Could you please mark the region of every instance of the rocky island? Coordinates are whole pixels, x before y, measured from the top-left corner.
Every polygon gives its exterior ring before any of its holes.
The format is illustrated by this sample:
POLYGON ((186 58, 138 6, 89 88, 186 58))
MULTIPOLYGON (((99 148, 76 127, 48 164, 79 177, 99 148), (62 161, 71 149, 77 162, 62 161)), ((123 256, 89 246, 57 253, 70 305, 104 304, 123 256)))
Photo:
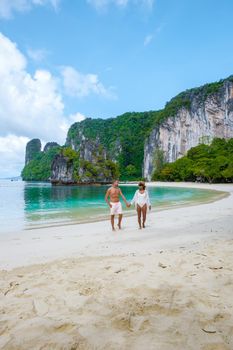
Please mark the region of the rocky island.
POLYGON ((109 183, 114 177, 123 180, 133 180, 143 178, 148 180, 157 179, 167 180, 168 164, 175 164, 179 160, 184 159, 183 163, 179 163, 183 169, 187 170, 183 176, 169 177, 171 181, 178 180, 193 181, 200 178, 204 181, 213 181, 217 178, 211 175, 211 170, 217 159, 219 163, 218 173, 221 169, 218 181, 228 182, 233 180, 233 76, 225 79, 182 92, 168 102, 162 110, 156 111, 126 113, 115 118, 103 119, 94 119, 88 118, 80 122, 74 123, 69 129, 65 145, 61 146, 54 142, 47 143, 42 152, 40 140, 34 139, 27 143, 25 165, 21 175, 24 180, 37 180, 50 181, 54 184, 99 183, 109 183), (199 157, 192 159, 193 153, 199 157), (216 137, 225 141, 216 141, 216 137), (205 163, 202 159, 208 159, 205 163), (196 166, 198 162, 198 170, 196 166))

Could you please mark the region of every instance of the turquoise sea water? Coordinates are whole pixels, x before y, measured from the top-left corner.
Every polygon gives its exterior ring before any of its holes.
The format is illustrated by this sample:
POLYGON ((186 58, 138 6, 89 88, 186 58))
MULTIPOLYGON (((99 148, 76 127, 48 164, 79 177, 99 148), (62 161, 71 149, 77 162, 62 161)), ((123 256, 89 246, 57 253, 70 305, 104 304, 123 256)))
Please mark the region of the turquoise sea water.
MULTIPOLYGON (((4 180, 0 180, 0 233, 42 226, 59 225, 77 222, 89 221, 98 219, 109 214, 109 210, 104 200, 104 196, 108 186, 52 186, 48 183, 42 183, 4 180)), ((194 201, 201 201, 209 199, 216 195, 216 192, 208 190, 190 189, 185 188, 159 187, 152 188, 148 188, 153 208, 157 209, 161 207, 185 204, 189 204, 194 201)), ((137 187, 123 185, 121 188, 127 200, 131 200, 137 187)), ((133 212, 134 208, 124 210, 128 213, 133 212)))

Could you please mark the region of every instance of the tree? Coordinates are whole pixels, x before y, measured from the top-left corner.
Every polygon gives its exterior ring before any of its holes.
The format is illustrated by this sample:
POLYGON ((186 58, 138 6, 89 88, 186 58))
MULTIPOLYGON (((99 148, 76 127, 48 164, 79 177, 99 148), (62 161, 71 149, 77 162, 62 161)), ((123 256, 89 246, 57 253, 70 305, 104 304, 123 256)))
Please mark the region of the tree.
POLYGON ((210 145, 206 145, 202 144, 192 148, 187 152, 187 156, 181 158, 172 163, 164 164, 161 170, 154 171, 153 180, 178 181, 206 181, 211 183, 214 182, 233 182, 233 139, 228 140, 215 138, 210 145))
POLYGON ((164 157, 164 151, 161 149, 157 149, 154 151, 153 160, 153 165, 154 171, 156 171, 160 172, 163 167, 165 162, 164 157))
POLYGON ((131 179, 136 177, 137 175, 137 170, 135 166, 131 164, 129 164, 125 169, 125 173, 128 179, 131 179))

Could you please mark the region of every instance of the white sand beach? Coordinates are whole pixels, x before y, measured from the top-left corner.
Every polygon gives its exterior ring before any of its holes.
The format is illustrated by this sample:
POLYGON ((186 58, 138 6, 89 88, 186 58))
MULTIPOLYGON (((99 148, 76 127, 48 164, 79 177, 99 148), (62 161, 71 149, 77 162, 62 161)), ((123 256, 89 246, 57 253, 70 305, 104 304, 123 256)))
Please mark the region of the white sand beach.
POLYGON ((151 183, 147 186, 175 186, 205 188, 227 192, 227 196, 214 202, 148 213, 146 230, 138 230, 136 215, 124 218, 122 231, 111 232, 109 221, 37 229, 29 231, 18 232, 0 236, 0 349, 10 350, 37 349, 98 349, 195 350, 233 350, 233 184, 151 183))

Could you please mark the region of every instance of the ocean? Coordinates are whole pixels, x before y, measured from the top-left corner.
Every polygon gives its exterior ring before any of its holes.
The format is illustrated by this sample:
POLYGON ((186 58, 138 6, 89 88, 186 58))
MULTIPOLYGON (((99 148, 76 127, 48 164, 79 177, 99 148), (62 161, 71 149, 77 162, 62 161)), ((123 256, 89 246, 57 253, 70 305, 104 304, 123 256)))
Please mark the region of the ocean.
MULTIPOLYGON (((40 227, 70 224, 99 220, 105 218, 109 215, 109 209, 104 200, 105 193, 108 186, 53 186, 49 183, 43 182, 29 182, 4 180, 0 180, 0 234, 16 231, 40 227)), ((161 187, 148 187, 153 209, 158 210, 168 207, 184 205, 188 205, 194 202, 200 202, 210 200, 216 196, 216 192, 209 190, 185 188, 161 187)), ((122 185, 121 188, 127 200, 131 201, 137 186, 122 185)), ((123 206, 125 213, 130 214, 135 213, 134 208, 127 209, 123 206)))

